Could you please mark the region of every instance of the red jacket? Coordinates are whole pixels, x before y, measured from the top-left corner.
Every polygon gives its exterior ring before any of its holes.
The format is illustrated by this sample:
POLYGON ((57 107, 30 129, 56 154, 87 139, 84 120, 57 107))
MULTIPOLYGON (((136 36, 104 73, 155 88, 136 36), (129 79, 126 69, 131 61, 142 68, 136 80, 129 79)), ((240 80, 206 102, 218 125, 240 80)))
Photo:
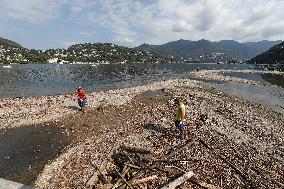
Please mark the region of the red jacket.
POLYGON ((84 91, 82 90, 84 89, 81 89, 77 90, 77 95, 79 99, 85 99, 86 97, 86 95, 84 91))

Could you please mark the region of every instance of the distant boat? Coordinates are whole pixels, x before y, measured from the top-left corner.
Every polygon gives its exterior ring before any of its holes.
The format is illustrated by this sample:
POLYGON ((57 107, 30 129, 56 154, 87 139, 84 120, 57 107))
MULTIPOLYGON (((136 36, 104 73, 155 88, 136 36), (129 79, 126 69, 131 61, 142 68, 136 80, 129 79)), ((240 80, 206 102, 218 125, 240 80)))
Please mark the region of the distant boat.
POLYGON ((3 65, 3 68, 12 68, 12 66, 10 65, 3 65))

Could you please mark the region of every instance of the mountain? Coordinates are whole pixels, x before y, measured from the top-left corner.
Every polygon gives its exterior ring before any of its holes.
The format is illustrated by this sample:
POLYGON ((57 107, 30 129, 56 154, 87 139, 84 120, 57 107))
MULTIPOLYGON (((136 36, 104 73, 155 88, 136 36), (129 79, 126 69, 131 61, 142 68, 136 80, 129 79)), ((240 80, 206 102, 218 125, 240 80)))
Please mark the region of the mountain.
POLYGON ((279 40, 275 41, 261 40, 263 41, 254 42, 250 42, 244 43, 248 46, 255 49, 256 52, 255 53, 257 54, 250 58, 256 57, 255 56, 264 52, 268 50, 272 47, 276 45, 281 43, 283 41, 279 40))
POLYGON ((199 56, 201 50, 201 53, 212 53, 212 52, 217 50, 211 43, 211 42, 207 40, 192 41, 186 40, 182 40, 181 38, 181 40, 165 43, 167 44, 159 45, 152 45, 144 44, 135 48, 135 49, 140 50, 152 52, 169 56, 177 56, 186 57, 195 56, 199 56))
POLYGON ((240 43, 236 41, 232 40, 222 40, 218 42, 213 42, 217 47, 221 48, 233 53, 242 59, 250 59, 261 53, 266 51, 273 46, 282 42, 281 40, 275 41, 269 41, 265 40, 256 42, 252 42, 240 43))
POLYGON ((66 49, 49 49, 45 51, 32 49, 23 48, 22 46, 17 43, 10 40, 5 39, 1 38, 0 45, 0 63, 74 63, 78 62, 85 63, 103 63, 107 62, 111 63, 124 62, 122 63, 131 62, 165 62, 172 61, 173 59, 163 56, 152 53, 139 51, 134 49, 116 45, 109 43, 91 43, 79 44, 73 45, 66 49))
POLYGON ((49 54, 49 52, 55 50, 50 50, 46 51, 49 55, 60 60, 71 62, 80 62, 91 63, 108 62, 112 63, 119 62, 157 62, 168 61, 169 59, 165 57, 152 53, 148 53, 136 50, 126 47, 120 46, 110 43, 86 43, 84 44, 76 44, 71 46, 67 49, 63 50, 60 56, 57 55, 61 53, 58 53, 49 54))
POLYGON ((153 45, 143 44, 133 49, 151 52, 166 56, 181 57, 191 62, 216 62, 225 61, 234 58, 236 58, 236 56, 234 57, 233 53, 227 51, 223 49, 218 47, 211 42, 207 40, 201 39, 203 40, 194 41, 184 40, 180 40, 171 42, 161 45, 153 45))
POLYGON ((49 49, 45 51, 25 48, 13 41, 6 39, 0 37, 0 63, 57 63, 61 62, 70 63, 80 62, 85 63, 97 63, 108 62, 112 63, 121 62, 171 62, 175 61, 184 62, 225 62, 241 62, 241 60, 249 59, 267 50, 281 41, 265 41, 242 43, 231 40, 224 40, 217 42, 212 42, 204 39, 196 41, 182 40, 174 41, 161 45, 153 45, 143 44, 135 48, 130 48, 108 43, 93 43, 75 44, 66 49, 49 49))
POLYGON ((227 60, 234 59, 243 59, 241 60, 249 59, 267 50, 274 45, 275 45, 282 41, 264 41, 254 42, 240 43, 236 41, 232 40, 222 40, 218 42, 212 42, 204 39, 198 41, 180 40, 171 42, 161 45, 154 45, 142 44, 134 49, 158 53, 159 54, 169 56, 178 56, 186 58, 190 57, 193 58, 203 57, 207 57, 207 60, 216 61, 216 55, 218 55, 218 59, 222 58, 227 60))
POLYGON ((279 44, 274 46, 267 51, 253 58, 249 61, 249 63, 256 64, 284 64, 284 42, 283 42, 279 44))
POLYGON ((237 42, 238 41, 230 40, 222 40, 218 42, 212 42, 215 46, 221 49, 223 49, 227 52, 230 52, 233 56, 238 57, 242 59, 249 59, 249 57, 253 57, 254 55, 254 49, 250 47, 245 44, 237 42))
POLYGON ((1 37, 0 38, 0 48, 23 48, 21 45, 13 41, 6 39, 5 39, 1 37))
POLYGON ((19 44, 16 42, 6 39, 0 37, 0 63, 11 63, 15 62, 19 63, 34 62, 45 62, 46 60, 46 58, 43 54, 41 50, 29 49, 23 47, 19 44))

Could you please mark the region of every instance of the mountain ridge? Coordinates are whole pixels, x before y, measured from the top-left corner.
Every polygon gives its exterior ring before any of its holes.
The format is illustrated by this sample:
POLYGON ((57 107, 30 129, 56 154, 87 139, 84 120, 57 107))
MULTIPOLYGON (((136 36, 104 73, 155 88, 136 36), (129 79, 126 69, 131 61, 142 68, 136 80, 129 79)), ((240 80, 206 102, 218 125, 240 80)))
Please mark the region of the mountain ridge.
POLYGON ((256 42, 250 42, 242 43, 232 40, 211 41, 204 39, 196 41, 186 40, 182 39, 165 43, 161 45, 151 45, 144 43, 137 47, 131 48, 109 43, 84 43, 72 45, 65 49, 48 49, 44 51, 40 50, 30 49, 25 48, 21 45, 11 40, 2 38, 0 36, 0 62, 5 63, 19 62, 20 63, 58 63, 63 62, 67 63, 78 62, 92 63, 105 62, 143 62, 147 61, 156 62, 169 61, 190 62, 194 63, 207 62, 217 63, 221 62, 225 63, 228 62, 242 62, 242 60, 250 59, 255 56, 270 49, 273 45, 283 41, 272 41, 264 40, 256 42))
POLYGON ((14 41, 0 37, 0 47, 3 46, 2 49, 3 47, 10 48, 8 47, 12 48, 11 47, 23 48, 22 45, 21 45, 18 43, 14 41))
POLYGON ((0 42, 0 63, 91 63, 113 63, 144 62, 167 62, 173 60, 164 56, 146 52, 142 52, 131 48, 120 46, 110 43, 85 43, 72 45, 66 49, 48 49, 44 51, 40 50, 30 49, 24 48, 21 46, 17 45, 17 43, 12 41, 7 41, 9 42, 3 40, 3 44, 0 42))
POLYGON ((284 64, 284 42, 281 43, 272 47, 267 51, 263 53, 258 55, 250 60, 248 63, 255 64, 284 64))
POLYGON ((263 52, 267 50, 271 47, 282 42, 281 40, 273 41, 264 40, 255 42, 251 42, 241 43, 237 41, 233 40, 210 41, 203 39, 197 41, 185 40, 181 39, 179 40, 170 42, 160 45, 155 45, 143 44, 139 46, 135 47, 135 49, 140 50, 147 50, 150 52, 154 52, 159 54, 173 56, 190 57, 207 56, 213 53, 225 53, 228 57, 233 58, 238 58, 243 60, 250 59, 263 52))

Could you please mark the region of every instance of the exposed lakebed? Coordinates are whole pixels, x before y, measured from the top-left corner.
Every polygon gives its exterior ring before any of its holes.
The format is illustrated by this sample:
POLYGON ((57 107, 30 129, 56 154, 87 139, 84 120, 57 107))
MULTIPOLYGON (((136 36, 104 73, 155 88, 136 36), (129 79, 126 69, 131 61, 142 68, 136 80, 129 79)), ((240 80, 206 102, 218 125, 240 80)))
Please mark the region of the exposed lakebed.
POLYGON ((70 144, 71 140, 67 135, 64 129, 56 126, 50 125, 32 125, 28 126, 22 127, 5 130, 4 129, 0 130, 0 173, 0 177, 27 184, 32 184, 36 177, 48 161, 54 159, 63 148, 70 144))
MULTIPOLYGON (((149 65, 145 67, 136 67, 133 65, 99 65, 95 67, 88 65, 27 65, 18 65, 18 68, 9 70, 0 70, 1 74, 0 77, 3 77, 2 72, 9 73, 6 82, 1 82, 0 87, 3 93, 1 97, 26 96, 35 95, 33 96, 73 93, 74 86, 84 83, 84 87, 89 91, 95 91, 133 87, 148 84, 154 81, 165 80, 181 77, 195 79, 188 72, 198 68, 202 70, 211 69, 228 69, 245 70, 251 66, 245 65, 222 65, 204 64, 200 65, 180 64, 174 65, 149 65), (27 74, 21 75, 21 69, 25 69, 27 74), (15 79, 13 74, 18 75, 15 79)), ((27 184, 33 183, 39 173, 49 160, 53 160, 63 149, 71 143, 72 138, 65 130, 58 125, 39 125, 22 126, 14 128, 0 130, 0 176, 6 178, 27 184)), ((281 80, 283 75, 271 74, 272 77, 263 77, 258 73, 242 73, 238 75, 229 75, 235 73, 227 73, 223 75, 225 76, 242 78, 266 84, 264 85, 255 85, 240 83, 232 83, 216 79, 208 80, 216 88, 227 93, 243 97, 254 97, 252 94, 267 100, 268 104, 276 107, 281 111, 283 102, 283 88, 275 86, 267 85, 274 80, 283 83, 281 80), (280 80, 275 77, 280 76, 280 80), (267 93, 262 91, 269 91, 267 93)), ((148 90, 137 87, 137 89, 132 89, 131 95, 127 91, 114 91, 110 92, 110 97, 106 97, 105 92, 100 102, 112 99, 117 101, 121 98, 125 99, 138 91, 143 92, 142 97, 164 96, 165 94, 159 91, 153 92, 144 92, 148 90)), ((98 98, 95 93, 89 100, 94 102, 98 102, 98 98)), ((31 101, 46 103, 39 99, 32 98, 31 101)), ((55 101, 54 107, 56 107, 57 100, 50 96, 51 100, 55 101)), ((63 101, 70 98, 70 96, 61 97, 63 101)), ((64 114, 70 112, 65 106, 64 114)), ((251 100, 258 102, 259 97, 251 100)), ((89 123, 98 123, 97 119, 89 123)), ((50 112, 54 113, 53 104, 50 112)), ((39 116, 46 117, 46 112, 39 116)), ((202 81, 206 83, 206 79, 199 79, 202 81)), ((161 88, 169 86, 166 83, 161 88)), ((95 127, 92 125, 86 125, 86 127, 95 127)), ((149 84, 149 89, 153 88, 149 84)), ((50 108, 50 103, 46 108, 50 108)), ((76 112, 73 108, 72 113, 76 112)), ((10 108, 16 105, 12 104, 10 108)))
POLYGON ((251 80, 264 83, 265 84, 269 84, 279 86, 283 88, 284 88, 284 74, 265 73, 251 73, 233 72, 226 72, 222 74, 225 76, 235 77, 239 78, 251 80))
POLYGON ((192 73, 196 78, 202 81, 206 84, 215 88, 223 92, 249 100, 269 107, 275 111, 284 114, 284 76, 283 72, 275 71, 271 71, 263 70, 265 71, 257 70, 204 70, 204 71, 192 73))

